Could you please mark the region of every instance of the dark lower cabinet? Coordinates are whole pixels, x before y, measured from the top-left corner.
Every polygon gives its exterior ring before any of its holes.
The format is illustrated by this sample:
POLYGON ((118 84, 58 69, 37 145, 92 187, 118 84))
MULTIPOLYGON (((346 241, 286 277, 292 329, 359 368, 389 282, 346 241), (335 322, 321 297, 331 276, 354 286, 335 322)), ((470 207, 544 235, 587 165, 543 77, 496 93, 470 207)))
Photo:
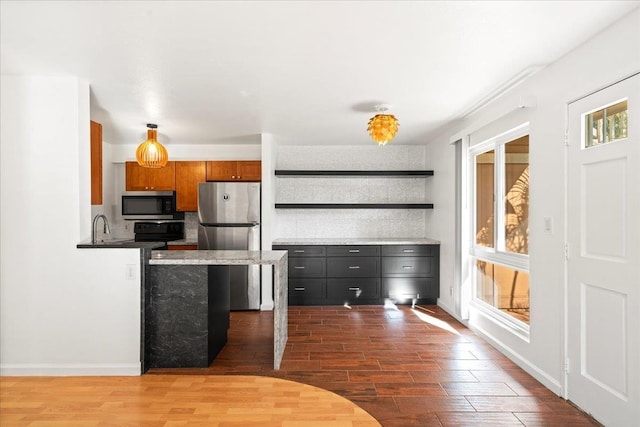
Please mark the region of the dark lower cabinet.
POLYGON ((383 297, 401 304, 418 302, 435 303, 439 295, 439 245, 399 245, 382 247, 382 263, 383 297))
POLYGON ((326 279, 322 278, 308 278, 302 279, 290 277, 288 282, 289 290, 288 295, 289 305, 314 305, 325 304, 327 296, 326 285, 326 279))
POLYGON ((327 280, 327 299, 330 304, 356 304, 375 303, 380 297, 380 278, 359 278, 355 279, 351 278, 333 278, 327 280))
POLYGON ((380 257, 374 257, 346 256, 348 257, 327 257, 327 277, 342 278, 340 277, 351 278, 380 277, 380 257))
POLYGON ((433 277, 436 267, 435 265, 436 257, 420 257, 382 257, 382 273, 383 277, 433 277))
POLYGON ((439 294, 439 285, 438 281, 432 278, 425 278, 416 277, 412 278, 382 278, 385 297, 401 303, 406 302, 411 302, 414 298, 420 301, 427 299, 437 298, 439 294))
POLYGON ((281 246, 275 245, 273 250, 287 250, 289 255, 289 305, 381 304, 386 300, 401 304, 417 302, 424 303, 435 303, 439 295, 439 245, 357 245, 311 246, 293 245, 281 246))
POLYGON ((289 278, 304 278, 325 277, 326 271, 326 259, 318 257, 290 257, 288 266, 289 278))

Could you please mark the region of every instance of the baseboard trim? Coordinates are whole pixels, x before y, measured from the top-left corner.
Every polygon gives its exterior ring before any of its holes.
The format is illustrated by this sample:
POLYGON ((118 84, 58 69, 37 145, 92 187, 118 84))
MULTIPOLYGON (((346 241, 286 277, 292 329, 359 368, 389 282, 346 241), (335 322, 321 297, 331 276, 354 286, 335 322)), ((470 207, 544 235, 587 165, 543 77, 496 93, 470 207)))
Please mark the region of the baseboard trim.
POLYGON ((484 329, 466 320, 461 319, 445 304, 439 301, 437 305, 489 343, 526 372, 542 383, 546 387, 558 396, 562 396, 562 387, 560 382, 533 364, 524 357, 507 346, 484 329))
POLYGON ((141 363, 133 364, 0 364, 0 376, 141 376, 141 363))
POLYGON ((516 352, 482 328, 474 324, 469 324, 467 327, 479 335, 529 374, 558 396, 562 396, 562 388, 560 382, 528 360, 520 354, 516 352))

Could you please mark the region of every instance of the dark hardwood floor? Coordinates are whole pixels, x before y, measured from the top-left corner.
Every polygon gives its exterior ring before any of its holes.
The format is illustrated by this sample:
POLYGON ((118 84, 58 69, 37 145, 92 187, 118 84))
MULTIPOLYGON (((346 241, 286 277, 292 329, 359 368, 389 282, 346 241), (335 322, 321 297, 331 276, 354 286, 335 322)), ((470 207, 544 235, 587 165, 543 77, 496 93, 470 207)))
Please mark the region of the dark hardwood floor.
POLYGON ((410 307, 354 306, 350 308, 339 306, 308 307, 290 306, 289 311, 289 339, 280 371, 273 371, 273 316, 271 312, 232 312, 228 342, 211 366, 205 369, 153 369, 150 374, 241 374, 262 375, 292 380, 327 389, 351 400, 370 413, 385 427, 440 426, 595 426, 599 424, 545 387, 437 306, 410 307))

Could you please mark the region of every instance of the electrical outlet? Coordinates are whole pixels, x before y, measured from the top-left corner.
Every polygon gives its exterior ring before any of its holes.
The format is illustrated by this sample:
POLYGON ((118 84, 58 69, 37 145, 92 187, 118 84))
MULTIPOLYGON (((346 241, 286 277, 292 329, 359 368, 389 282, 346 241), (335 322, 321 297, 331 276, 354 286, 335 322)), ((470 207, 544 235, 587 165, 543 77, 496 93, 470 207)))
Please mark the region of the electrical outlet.
POLYGON ((124 228, 127 231, 129 231, 130 227, 129 222, 125 221, 124 228))
POLYGON ((545 217, 543 218, 544 222, 544 233, 549 235, 553 234, 553 218, 551 217, 545 217))
POLYGON ((453 296, 453 288, 454 287, 450 286, 450 296, 453 296))

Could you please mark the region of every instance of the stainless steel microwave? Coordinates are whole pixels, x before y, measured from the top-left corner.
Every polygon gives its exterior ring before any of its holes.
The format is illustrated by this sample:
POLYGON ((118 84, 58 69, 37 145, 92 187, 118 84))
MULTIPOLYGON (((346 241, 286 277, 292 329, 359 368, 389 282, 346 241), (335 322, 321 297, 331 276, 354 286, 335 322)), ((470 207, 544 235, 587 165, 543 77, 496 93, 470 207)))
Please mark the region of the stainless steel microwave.
POLYGON ((124 192, 122 195, 122 215, 123 219, 132 220, 151 220, 155 219, 160 220, 184 219, 184 213, 176 211, 176 195, 175 191, 139 191, 135 192, 124 192))

